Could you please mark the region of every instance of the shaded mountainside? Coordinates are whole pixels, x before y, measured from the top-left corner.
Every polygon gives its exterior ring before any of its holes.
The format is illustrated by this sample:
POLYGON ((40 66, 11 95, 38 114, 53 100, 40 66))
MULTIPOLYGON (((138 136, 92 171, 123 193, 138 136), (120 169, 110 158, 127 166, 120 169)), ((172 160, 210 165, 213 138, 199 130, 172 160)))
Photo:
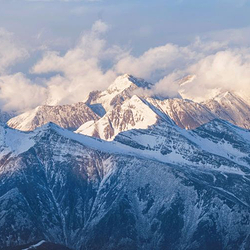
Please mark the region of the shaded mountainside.
POLYGON ((50 123, 32 132, 22 132, 1 126, 0 134, 0 245, 6 247, 26 244, 43 240, 67 246, 73 249, 105 250, 110 249, 160 249, 198 249, 250 249, 250 201, 249 197, 250 187, 250 132, 220 120, 215 120, 191 132, 181 129, 170 121, 161 120, 147 129, 130 130, 119 134, 114 141, 109 142, 73 133, 50 123))

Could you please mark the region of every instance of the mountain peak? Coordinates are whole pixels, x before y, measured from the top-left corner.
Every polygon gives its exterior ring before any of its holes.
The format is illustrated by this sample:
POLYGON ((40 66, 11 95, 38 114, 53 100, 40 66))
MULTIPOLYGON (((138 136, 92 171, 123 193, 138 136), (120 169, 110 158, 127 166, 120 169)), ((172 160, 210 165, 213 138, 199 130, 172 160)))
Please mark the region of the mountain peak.
POLYGON ((250 108, 248 104, 236 94, 232 92, 228 91, 226 91, 203 103, 201 104, 203 105, 210 110, 210 112, 216 116, 216 117, 230 122, 240 127, 249 129, 249 123, 250 119, 248 118, 249 116, 250 108))
POLYGON ((196 77, 196 75, 188 75, 178 80, 177 82, 179 86, 183 86, 188 83, 192 82, 196 77))
POLYGON ((147 82, 143 79, 134 77, 134 76, 127 74, 123 74, 125 75, 118 76, 114 82, 109 86, 108 91, 109 92, 121 92, 127 89, 135 89, 139 87, 140 88, 149 88, 152 84, 147 82))
POLYGON ((45 124, 40 127, 41 130, 48 130, 53 129, 51 130, 59 129, 57 128, 63 129, 63 128, 59 126, 52 122, 49 122, 45 124))
POLYGON ((229 91, 224 91, 226 92, 223 92, 214 97, 215 100, 228 99, 239 99, 239 96, 234 93, 233 93, 229 91))
POLYGON ((51 131, 49 132, 53 131, 56 132, 65 130, 65 129, 52 122, 49 122, 41 126, 36 128, 34 131, 36 133, 44 132, 51 131))

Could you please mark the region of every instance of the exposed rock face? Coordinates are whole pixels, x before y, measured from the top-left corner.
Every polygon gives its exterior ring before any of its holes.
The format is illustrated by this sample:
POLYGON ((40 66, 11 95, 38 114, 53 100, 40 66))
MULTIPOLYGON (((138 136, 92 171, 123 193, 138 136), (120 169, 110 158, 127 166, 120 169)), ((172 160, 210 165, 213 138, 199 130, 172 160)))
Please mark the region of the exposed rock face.
POLYGON ((75 130, 85 123, 91 121, 96 121, 106 114, 106 112, 113 108, 122 104, 125 100, 130 99, 138 88, 149 88, 151 85, 142 79, 138 79, 128 75, 124 75, 117 78, 115 82, 105 91, 102 92, 98 91, 91 92, 86 101, 70 105, 62 105, 52 106, 44 105, 15 117, 8 121, 8 126, 24 131, 31 131, 49 122, 52 122, 64 128, 75 130))
POLYGON ((84 123, 91 120, 96 120, 100 117, 90 108, 84 103, 79 103, 70 105, 66 105, 50 106, 46 105, 40 106, 32 110, 10 119, 7 123, 10 127, 24 131, 31 131, 38 127, 39 127, 49 122, 53 122, 62 127, 67 129, 74 130, 84 123))
MULTIPOLYGON (((250 110, 248 104, 233 93, 224 93, 204 103, 198 103, 180 98, 159 100, 141 95, 140 88, 148 89, 151 85, 142 80, 126 75, 116 80, 105 92, 92 92, 86 102, 72 105, 56 106, 42 106, 32 111, 11 119, 7 125, 23 130, 32 130, 37 127, 42 126, 31 132, 22 132, 0 124, 0 246, 4 249, 23 249, 31 247, 42 250, 45 245, 49 249, 68 247, 77 250, 121 250, 163 250, 167 249, 176 250, 222 250, 239 249, 246 250, 250 248, 250 132, 223 120, 227 120, 240 126, 248 128, 250 110), (84 124, 76 131, 93 137, 77 134, 61 128, 51 123, 42 125, 48 121, 53 121, 63 127, 73 129, 84 124)), ((190 77, 184 81, 192 81, 190 77)))
POLYGON ((0 245, 4 247, 26 244, 43 240, 50 242, 63 244, 73 249, 106 249, 177 249, 250 249, 250 201, 249 197, 250 187, 250 132, 220 120, 215 120, 192 131, 183 130, 169 121, 160 119, 157 124, 146 129, 131 130, 120 134, 111 142, 104 141, 73 133, 50 124, 29 133, 13 130, 7 127, 0 128, 0 245))

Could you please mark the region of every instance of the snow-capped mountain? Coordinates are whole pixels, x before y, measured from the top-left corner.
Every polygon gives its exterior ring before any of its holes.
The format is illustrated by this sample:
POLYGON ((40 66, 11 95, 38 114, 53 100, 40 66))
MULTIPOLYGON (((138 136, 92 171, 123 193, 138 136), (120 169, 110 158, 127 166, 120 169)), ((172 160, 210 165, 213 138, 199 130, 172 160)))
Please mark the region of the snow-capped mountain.
POLYGON ((172 99, 161 100, 150 98, 143 99, 136 95, 130 98, 132 99, 127 99, 120 105, 118 105, 109 111, 100 119, 96 121, 91 121, 84 124, 75 132, 100 138, 106 140, 112 140, 118 133, 132 129, 144 129, 155 124, 162 119, 167 119, 171 118, 179 127, 189 129, 195 128, 216 118, 208 109, 197 103, 190 101, 176 98, 172 99))
MULTIPOLYGON (((10 127, 26 131, 30 131, 48 122, 54 122, 62 127, 74 130, 78 133, 96 137, 107 140, 113 140, 118 133, 132 129, 146 128, 157 123, 160 118, 168 116, 179 126, 186 129, 193 129, 202 125, 216 118, 221 118, 244 128, 250 128, 250 108, 249 104, 237 95, 229 92, 221 93, 215 97, 204 102, 198 103, 191 100, 176 98, 161 99, 156 97, 148 97, 146 90, 153 86, 142 79, 138 79, 129 75, 124 75, 119 77, 110 85, 108 89, 102 92, 99 91, 91 92, 88 97, 84 102, 70 105, 56 106, 42 106, 13 118, 7 122, 10 127)), ((193 81, 196 76, 189 76, 180 80, 178 84, 182 86, 193 81)))
POLYGON ((25 131, 31 131, 38 127, 47 123, 48 122, 52 122, 57 124, 62 127, 72 129, 77 129, 86 122, 91 123, 101 118, 107 112, 117 106, 121 105, 126 100, 130 99, 134 94, 135 90, 148 88, 152 85, 145 81, 126 74, 117 78, 109 87, 108 89, 102 92, 97 91, 91 92, 86 101, 70 105, 62 105, 50 106, 46 105, 40 106, 30 111, 24 113, 9 120, 8 122, 8 126, 25 131))
POLYGON ((187 76, 182 78, 177 81, 177 84, 180 86, 184 86, 189 83, 193 82, 196 78, 196 75, 189 75, 187 76))
POLYGON ((81 133, 87 135, 96 137, 107 140, 112 140, 118 133, 132 129, 139 128, 145 129, 152 125, 156 124, 160 119, 164 119, 171 120, 167 116, 157 110, 148 103, 136 95, 126 100, 120 105, 117 104, 114 108, 107 112, 102 118, 95 122, 88 122, 82 125, 75 133, 81 133))
POLYGON ((250 129, 250 106, 240 97, 234 93, 229 92, 225 92, 220 94, 214 98, 202 103, 204 107, 208 108, 216 117, 226 120, 238 126, 245 128, 250 129))
POLYGON ((250 242, 250 201, 249 197, 250 187, 250 132, 220 120, 215 120, 192 131, 181 129, 170 121, 161 119, 157 124, 145 129, 132 130, 121 133, 111 142, 76 134, 50 123, 32 132, 24 132, 1 126, 0 135, 0 246, 4 247, 42 241, 59 243, 74 249, 123 249, 127 250, 136 249, 171 249, 175 250, 193 249, 248 249, 250 242))
POLYGON ((92 92, 89 97, 86 103, 89 105, 98 105, 107 111, 99 120, 87 122, 78 128, 75 132, 108 140, 112 140, 118 133, 132 129, 140 128, 144 129, 156 123, 160 118, 168 116, 178 125, 183 128, 192 129, 197 127, 215 118, 215 116, 205 107, 200 104, 191 101, 178 98, 161 100, 156 97, 147 98, 139 88, 150 88, 150 84, 140 79, 137 79, 129 75, 125 75, 118 78, 105 92, 92 92))
POLYGON ((108 88, 108 89, 102 92, 91 92, 88 97, 86 103, 89 105, 96 105, 98 104, 102 106, 106 112, 113 108, 117 105, 121 105, 125 100, 130 99, 139 88, 143 89, 147 89, 151 87, 151 84, 142 79, 133 77, 133 76, 126 74, 125 75, 119 76, 108 88))
POLYGON ((30 131, 47 123, 51 122, 55 123, 64 128, 74 130, 84 123, 91 120, 97 120, 100 118, 92 109, 88 107, 85 103, 79 102, 79 103, 68 105, 49 106, 47 105, 39 106, 34 109, 24 113, 9 120, 7 123, 10 127, 24 131, 30 131))

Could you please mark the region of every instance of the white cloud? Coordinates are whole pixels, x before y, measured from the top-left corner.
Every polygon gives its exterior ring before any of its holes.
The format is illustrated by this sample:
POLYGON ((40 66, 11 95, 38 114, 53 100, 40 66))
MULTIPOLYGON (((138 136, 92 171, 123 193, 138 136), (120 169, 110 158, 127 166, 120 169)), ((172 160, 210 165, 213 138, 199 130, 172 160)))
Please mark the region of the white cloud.
POLYGON ((171 82, 178 73, 170 74, 175 68, 177 64, 179 68, 186 68, 188 63, 198 59, 200 55, 193 47, 201 47, 201 43, 197 42, 191 46, 181 47, 173 44, 169 44, 151 49, 147 51, 139 57, 132 56, 128 51, 125 51, 118 46, 114 46, 108 47, 105 40, 100 37, 107 32, 109 26, 98 20, 92 27, 91 31, 83 35, 78 42, 77 46, 62 55, 54 51, 49 51, 45 53, 43 58, 35 64, 31 71, 32 73, 37 74, 58 73, 49 79, 46 84, 48 91, 48 104, 61 104, 82 101, 91 90, 102 90, 112 83, 112 82, 117 75, 126 73, 131 74, 137 77, 141 77, 153 82, 158 82, 149 94, 160 94, 164 96, 176 96, 177 88, 175 84, 171 86, 171 82), (105 60, 111 61, 111 67, 107 70, 102 70, 102 65, 105 60))
POLYGON ((53 51, 46 52, 43 58, 32 68, 31 72, 35 74, 44 74, 57 71, 58 75, 51 77, 47 84, 49 96, 48 101, 50 104, 67 103, 82 101, 91 90, 101 90, 105 88, 115 79, 116 75, 114 71, 110 70, 102 70, 102 60, 108 59, 116 61, 124 51, 116 46, 109 48, 106 45, 106 41, 99 37, 108 30, 108 26, 101 21, 96 21, 92 27, 91 31, 83 35, 78 42, 77 46, 67 52, 63 55, 61 55, 57 52, 53 51))
POLYGON ((178 90, 179 92, 179 86, 176 82, 176 80, 179 77, 178 72, 173 72, 157 82, 153 87, 150 92, 151 95, 155 95, 160 96, 165 98, 169 97, 168 98, 178 97, 179 95, 178 90))
POLYGON ((192 65, 212 54, 212 55, 220 51, 228 48, 226 42, 208 41, 204 42, 201 38, 197 37, 193 43, 183 47, 172 44, 168 44, 150 49, 138 57, 130 55, 124 56, 115 66, 116 72, 120 73, 127 73, 135 76, 144 78, 154 83, 153 87, 150 91, 146 90, 144 94, 155 95, 160 95, 163 97, 174 97, 178 96, 179 86, 176 82, 181 78, 189 74, 194 74, 195 70, 191 70, 190 64, 192 65))
POLYGON ((195 52, 191 51, 186 47, 180 47, 176 45, 170 44, 166 44, 166 45, 154 48, 152 48, 147 51, 142 55, 138 57, 135 57, 131 55, 125 57, 118 62, 116 66, 116 71, 119 73, 126 73, 134 75, 139 77, 146 78, 152 80, 159 79, 159 76, 165 76, 169 71, 173 70, 173 66, 179 63, 179 66, 184 65, 188 57, 190 61, 196 54, 195 52))
POLYGON ((8 111, 15 111, 22 112, 34 107, 38 106, 46 100, 46 94, 47 90, 43 87, 38 85, 35 85, 21 73, 16 73, 18 74, 10 75, 0 76, 0 101, 2 105, 2 109, 8 111))
POLYGON ((127 73, 150 80, 155 82, 169 74, 174 71, 184 69, 189 65, 195 62, 209 54, 225 48, 228 46, 225 42, 220 42, 212 41, 206 42, 202 41, 198 36, 193 44, 192 42, 190 45, 182 47, 174 44, 168 44, 150 49, 138 57, 130 55, 125 56, 119 61, 115 67, 118 73, 127 73))
POLYGON ((248 26, 246 27, 234 29, 227 29, 216 31, 214 31, 203 34, 202 38, 208 40, 212 41, 216 41, 217 43, 221 43, 228 44, 228 46, 233 47, 240 47, 249 46, 250 44, 250 27, 248 26))
POLYGON ((231 91, 236 92, 241 95, 244 95, 250 98, 250 48, 244 48, 240 49, 227 49, 205 57, 196 63, 186 69, 186 72, 197 75, 194 81, 186 85, 185 91, 184 92, 186 97, 200 101, 210 98, 213 93, 216 93, 216 90, 221 91, 231 91))

